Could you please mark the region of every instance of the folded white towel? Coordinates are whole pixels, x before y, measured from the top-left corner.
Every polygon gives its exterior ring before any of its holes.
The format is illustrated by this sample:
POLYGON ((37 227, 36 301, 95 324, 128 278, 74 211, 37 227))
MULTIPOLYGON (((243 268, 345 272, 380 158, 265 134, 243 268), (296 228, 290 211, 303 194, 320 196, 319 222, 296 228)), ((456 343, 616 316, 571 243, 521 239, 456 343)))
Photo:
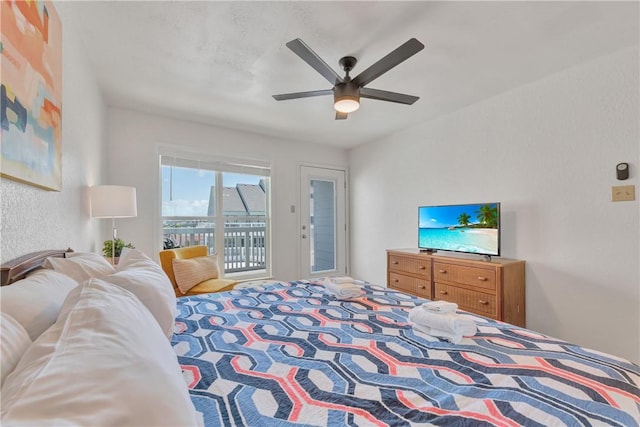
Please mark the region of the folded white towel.
POLYGON ((342 276, 338 277, 329 277, 328 279, 334 283, 338 284, 349 283, 354 283, 354 279, 352 277, 346 276, 342 276))
POLYGON ((322 283, 327 290, 339 298, 353 298, 361 296, 364 292, 362 288, 353 283, 337 283, 333 282, 330 278, 326 278, 322 283))
POLYGON ((476 332, 476 324, 472 319, 468 319, 454 313, 437 313, 426 310, 421 306, 417 306, 409 311, 409 320, 415 324, 451 334, 455 336, 473 336, 476 332))
POLYGON ((422 304, 422 308, 433 312, 444 313, 454 313, 458 309, 458 305, 455 303, 454 303, 441 300, 437 301, 432 301, 422 304))
POLYGON ((413 328, 426 334, 437 338, 441 338, 455 344, 459 344, 462 341, 463 335, 459 334, 455 334, 431 328, 427 326, 417 325, 419 324, 414 324, 413 328))

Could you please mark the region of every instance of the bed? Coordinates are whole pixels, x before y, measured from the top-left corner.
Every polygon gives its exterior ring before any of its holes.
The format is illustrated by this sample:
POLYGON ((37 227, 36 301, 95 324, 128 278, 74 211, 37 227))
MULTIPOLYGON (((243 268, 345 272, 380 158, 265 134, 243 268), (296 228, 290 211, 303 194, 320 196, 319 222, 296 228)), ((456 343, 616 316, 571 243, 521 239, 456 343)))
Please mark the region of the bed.
POLYGON ((179 298, 175 334, 171 342, 187 379, 192 400, 208 425, 271 425, 275 418, 279 425, 503 425, 609 425, 628 426, 637 425, 640 414, 639 366, 619 358, 593 351, 514 326, 469 314, 477 322, 479 333, 457 345, 436 339, 413 329, 407 317, 408 310, 424 302, 416 297, 363 282, 364 297, 341 301, 327 293, 319 282, 297 281, 289 283, 281 282, 219 294, 179 298))
MULTIPOLYGON (((185 414, 185 424, 200 423, 209 426, 364 426, 391 425, 520 426, 585 425, 640 426, 640 367, 624 359, 585 348, 518 327, 459 311, 460 316, 475 320, 478 328, 476 335, 455 344, 435 338, 414 329, 407 312, 426 300, 361 281, 364 296, 343 301, 328 293, 320 282, 302 280, 292 282, 265 282, 256 286, 219 293, 178 298, 169 348, 176 363, 184 390, 175 392, 176 402, 188 394, 189 402, 176 403, 172 410, 185 414)), ((8 423, 3 403, 3 425, 8 423)), ((103 424, 99 418, 90 424, 103 424)), ((169 376, 176 379, 173 367, 169 376)))

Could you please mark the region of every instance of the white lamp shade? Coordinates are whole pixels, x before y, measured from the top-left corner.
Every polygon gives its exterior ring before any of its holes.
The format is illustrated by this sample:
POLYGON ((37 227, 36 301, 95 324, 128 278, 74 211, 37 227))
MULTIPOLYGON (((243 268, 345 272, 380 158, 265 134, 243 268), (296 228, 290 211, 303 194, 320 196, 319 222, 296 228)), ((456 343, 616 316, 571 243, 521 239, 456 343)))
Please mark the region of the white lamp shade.
POLYGON ((114 218, 137 217, 136 187, 132 187, 109 185, 92 186, 90 195, 91 205, 91 216, 94 218, 114 218))

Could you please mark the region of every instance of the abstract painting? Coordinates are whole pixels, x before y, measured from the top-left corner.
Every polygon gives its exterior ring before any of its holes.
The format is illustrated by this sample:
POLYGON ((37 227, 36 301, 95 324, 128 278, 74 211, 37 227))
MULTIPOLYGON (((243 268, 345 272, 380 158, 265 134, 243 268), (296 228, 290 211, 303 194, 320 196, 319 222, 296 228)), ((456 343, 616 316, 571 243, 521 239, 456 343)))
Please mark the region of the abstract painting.
POLYGON ((1 124, 0 145, 1 156, 0 174, 4 177, 50 190, 61 191, 61 167, 62 149, 61 145, 62 57, 62 27, 60 19, 51 1, 1 0, 1 36, 0 43, 1 67, 0 120, 1 124))

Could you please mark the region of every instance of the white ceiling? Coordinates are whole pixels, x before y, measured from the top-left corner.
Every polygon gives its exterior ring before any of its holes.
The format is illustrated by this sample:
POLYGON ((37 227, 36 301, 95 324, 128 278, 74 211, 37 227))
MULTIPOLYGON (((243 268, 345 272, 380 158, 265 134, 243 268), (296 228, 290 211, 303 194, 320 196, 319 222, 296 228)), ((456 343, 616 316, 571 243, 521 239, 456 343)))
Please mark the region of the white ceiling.
POLYGON ((629 2, 443 2, 293 2, 147 1, 135 2, 96 1, 55 3, 66 24, 81 37, 108 104, 216 125, 257 132, 289 139, 315 142, 349 148, 448 113, 574 65, 638 43, 638 2, 629 2), (300 38, 341 75, 337 60, 351 54, 359 61, 352 73, 353 77, 413 36, 425 44, 425 49, 371 83, 368 87, 420 96, 413 106, 363 99, 359 110, 343 121, 335 121, 331 96, 275 102, 273 94, 331 88, 328 82, 284 45, 293 38, 300 38))

